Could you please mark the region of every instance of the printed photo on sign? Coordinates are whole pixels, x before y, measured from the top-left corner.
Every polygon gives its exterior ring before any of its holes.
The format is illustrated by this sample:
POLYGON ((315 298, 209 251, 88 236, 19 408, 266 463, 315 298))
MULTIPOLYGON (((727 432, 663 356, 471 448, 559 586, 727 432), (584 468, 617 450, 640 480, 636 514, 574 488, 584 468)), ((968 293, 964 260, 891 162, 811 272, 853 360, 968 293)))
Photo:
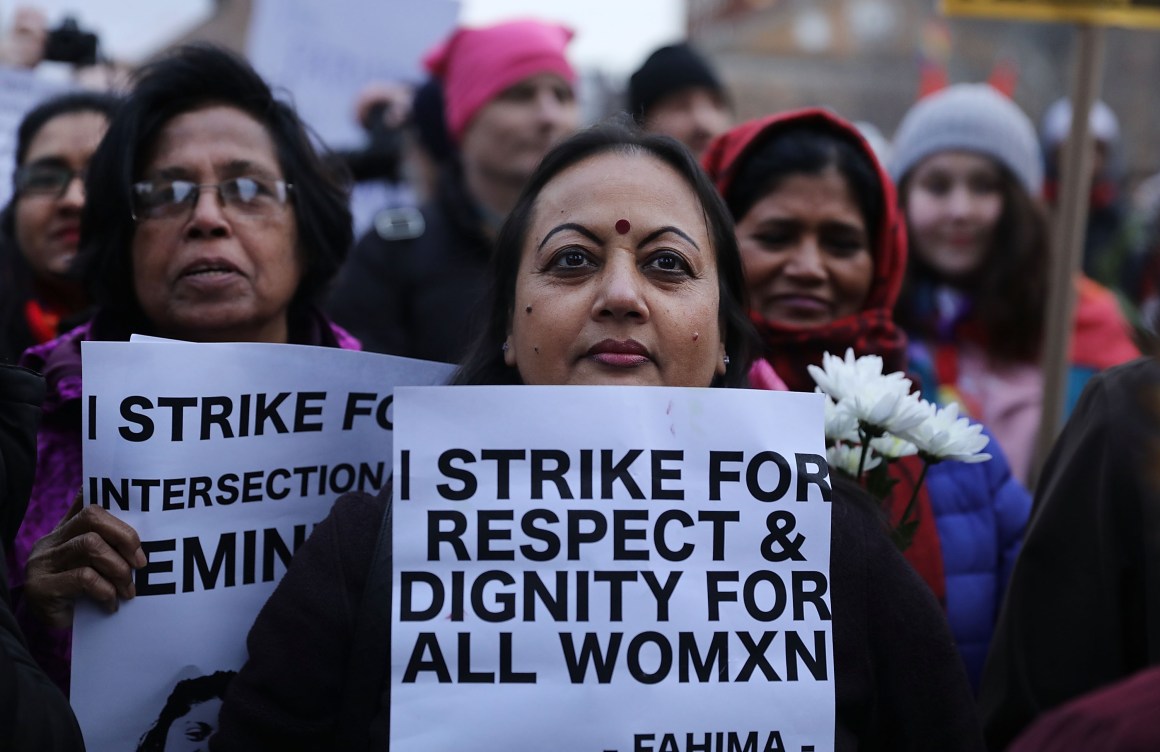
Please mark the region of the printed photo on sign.
POLYGON ((393 752, 466 748, 477 750, 544 749, 633 752, 648 750, 833 750, 834 741, 833 649, 829 593, 830 485, 823 438, 822 398, 816 395, 702 388, 522 387, 401 388, 396 392, 391 689, 391 748, 393 752))
POLYGON ((149 563, 134 573, 135 596, 110 615, 88 602, 78 604, 75 619, 71 700, 90 749, 175 749, 164 738, 200 735, 220 702, 214 695, 246 659, 245 634, 297 550, 340 495, 353 490, 375 494, 391 475, 394 386, 401 384, 439 384, 449 376, 452 366, 339 349, 265 344, 196 344, 156 341, 84 342, 83 455, 85 504, 98 504, 136 529, 149 563))
POLYGON ((212 674, 193 677, 179 681, 168 696, 158 717, 142 736, 136 752, 190 752, 207 749, 209 737, 217 730, 218 715, 230 682, 237 673, 234 671, 219 671, 212 674))

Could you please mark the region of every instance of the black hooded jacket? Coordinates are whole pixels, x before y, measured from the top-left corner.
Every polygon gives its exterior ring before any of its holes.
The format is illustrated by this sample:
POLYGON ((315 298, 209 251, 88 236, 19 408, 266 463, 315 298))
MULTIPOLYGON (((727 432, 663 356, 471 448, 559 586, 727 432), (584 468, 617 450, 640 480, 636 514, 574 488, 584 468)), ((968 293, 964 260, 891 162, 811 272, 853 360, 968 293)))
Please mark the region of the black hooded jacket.
POLYGON ((35 439, 40 420, 40 407, 45 395, 44 379, 37 374, 22 368, 0 365, 0 750, 61 752, 85 749, 79 728, 65 697, 40 669, 30 654, 10 607, 5 549, 10 546, 22 521, 33 481, 36 451, 35 439))
POLYGON ((422 209, 422 228, 410 221, 395 231, 388 222, 381 228, 373 228, 354 246, 336 280, 325 309, 332 319, 360 340, 365 350, 428 360, 455 363, 461 359, 472 340, 487 287, 487 273, 493 242, 485 235, 479 212, 455 170, 448 168, 441 177, 436 197, 422 209))

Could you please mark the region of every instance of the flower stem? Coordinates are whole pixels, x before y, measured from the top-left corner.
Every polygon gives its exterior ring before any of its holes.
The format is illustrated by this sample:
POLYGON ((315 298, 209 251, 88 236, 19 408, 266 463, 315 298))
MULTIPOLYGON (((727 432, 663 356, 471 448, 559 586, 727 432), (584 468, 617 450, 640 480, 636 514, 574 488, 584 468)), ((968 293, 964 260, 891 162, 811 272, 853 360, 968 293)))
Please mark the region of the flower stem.
POLYGON ((907 504, 899 521, 898 528, 903 528, 910 520, 910 516, 916 505, 918 495, 924 481, 928 469, 931 463, 925 459, 917 481, 912 490, 911 496, 907 504))
POLYGON ((859 436, 861 445, 861 449, 856 479, 860 482, 863 476, 865 463, 869 452, 869 438, 868 434, 863 428, 859 427, 859 436))

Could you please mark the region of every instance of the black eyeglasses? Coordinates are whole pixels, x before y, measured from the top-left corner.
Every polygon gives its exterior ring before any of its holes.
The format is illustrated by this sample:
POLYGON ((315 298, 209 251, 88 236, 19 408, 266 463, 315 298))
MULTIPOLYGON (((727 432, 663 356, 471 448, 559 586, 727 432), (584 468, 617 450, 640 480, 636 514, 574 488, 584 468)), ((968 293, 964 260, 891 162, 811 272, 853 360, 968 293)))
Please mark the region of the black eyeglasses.
POLYGON ((15 186, 17 195, 39 195, 60 198, 66 193, 74 178, 80 178, 83 184, 85 173, 84 169, 75 171, 66 166, 57 164, 34 164, 20 167, 15 172, 15 186))
POLYGON ((222 206, 241 216, 258 218, 272 215, 281 209, 287 202, 292 185, 282 180, 268 180, 250 177, 237 177, 214 184, 201 184, 183 180, 138 182, 132 186, 133 216, 134 220, 183 219, 189 217, 197 203, 202 189, 213 189, 217 192, 222 206))

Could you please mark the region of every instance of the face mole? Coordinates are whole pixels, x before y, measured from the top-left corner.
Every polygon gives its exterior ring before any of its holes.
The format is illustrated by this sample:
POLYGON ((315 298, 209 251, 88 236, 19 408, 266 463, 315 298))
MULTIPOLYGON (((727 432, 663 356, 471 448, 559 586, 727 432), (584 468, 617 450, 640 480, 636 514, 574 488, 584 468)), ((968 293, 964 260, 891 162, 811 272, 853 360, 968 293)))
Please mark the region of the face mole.
POLYGON ((694 342, 699 340, 699 333, 695 332, 694 333, 692 338, 694 342))
POLYGON ((526 313, 531 314, 533 309, 531 305, 527 305, 525 311, 526 309, 526 313))

